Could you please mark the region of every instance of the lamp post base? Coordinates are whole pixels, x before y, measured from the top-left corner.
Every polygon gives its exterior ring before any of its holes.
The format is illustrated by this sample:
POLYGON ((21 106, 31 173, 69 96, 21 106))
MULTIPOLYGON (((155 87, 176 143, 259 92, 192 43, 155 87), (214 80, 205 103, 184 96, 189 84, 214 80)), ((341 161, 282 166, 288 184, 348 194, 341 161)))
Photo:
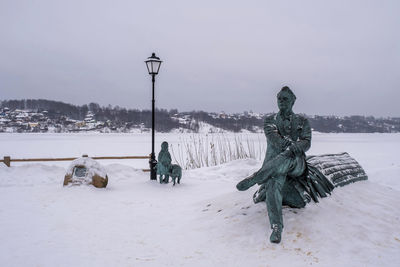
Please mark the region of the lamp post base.
POLYGON ((149 162, 150 168, 150 179, 153 180, 157 180, 157 160, 155 159, 155 155, 153 154, 151 154, 151 158, 149 162))

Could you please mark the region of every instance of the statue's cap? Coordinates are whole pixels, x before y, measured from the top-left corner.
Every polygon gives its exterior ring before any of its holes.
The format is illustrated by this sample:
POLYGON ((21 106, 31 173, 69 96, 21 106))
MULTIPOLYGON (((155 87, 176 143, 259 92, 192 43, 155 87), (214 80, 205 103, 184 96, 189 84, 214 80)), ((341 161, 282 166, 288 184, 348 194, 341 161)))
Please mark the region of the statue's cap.
POLYGON ((292 90, 287 86, 286 86, 282 87, 282 88, 278 94, 278 95, 283 92, 286 92, 290 94, 293 99, 296 99, 296 97, 292 90))
POLYGON ((168 147, 168 142, 164 141, 163 141, 161 145, 162 149, 167 149, 168 147))

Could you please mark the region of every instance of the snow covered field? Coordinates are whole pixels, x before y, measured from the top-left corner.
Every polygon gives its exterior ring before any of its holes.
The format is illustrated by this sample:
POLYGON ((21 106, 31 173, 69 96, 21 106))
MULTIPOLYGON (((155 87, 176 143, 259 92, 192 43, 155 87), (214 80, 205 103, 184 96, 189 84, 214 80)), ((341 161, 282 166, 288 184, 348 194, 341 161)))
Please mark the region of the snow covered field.
MULTIPOLYGON (((256 187, 241 193, 234 188, 237 182, 259 168, 262 162, 258 159, 243 159, 216 166, 184 171, 181 186, 163 185, 149 180, 149 175, 139 169, 149 167, 146 160, 99 161, 108 172, 109 184, 105 190, 91 187, 61 187, 69 162, 33 163, 13 163, 11 168, 0 164, 0 266, 282 266, 400 266, 400 156, 400 134, 328 134, 314 133, 310 154, 336 153, 346 151, 362 165, 369 176, 369 180, 335 189, 330 197, 321 200, 319 204, 312 203, 302 210, 284 208, 285 225, 281 245, 269 244, 269 228, 265 204, 254 205, 251 198, 256 187)), ((37 157, 73 157, 85 154, 93 156, 148 155, 150 151, 150 134, 0 134, 0 157, 7 156, 14 158, 37 157)), ((181 140, 177 134, 156 134, 158 152, 161 141, 177 144, 181 140)), ((265 141, 263 135, 249 134, 249 139, 265 141)))

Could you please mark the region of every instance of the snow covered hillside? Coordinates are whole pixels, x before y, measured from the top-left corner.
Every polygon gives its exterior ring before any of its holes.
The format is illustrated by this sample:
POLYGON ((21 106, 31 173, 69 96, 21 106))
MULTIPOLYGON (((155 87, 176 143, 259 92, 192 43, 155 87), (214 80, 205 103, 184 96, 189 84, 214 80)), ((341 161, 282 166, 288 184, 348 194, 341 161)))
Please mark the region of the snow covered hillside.
MULTIPOLYGON (((149 174, 139 170, 148 167, 146 160, 99 161, 108 172, 109 183, 106 189, 83 186, 62 188, 62 184, 69 162, 37 163, 13 163, 11 168, 0 164, 0 266, 357 266, 400 266, 400 159, 397 154, 400 147, 400 134, 324 134, 314 133, 310 154, 334 153, 346 151, 362 165, 369 176, 369 180, 335 189, 330 197, 321 200, 318 204, 312 203, 301 209, 284 208, 284 218, 285 226, 281 244, 269 244, 270 229, 264 203, 254 205, 251 199, 256 187, 242 193, 235 189, 236 183, 259 168, 262 161, 258 159, 243 159, 216 166, 184 171, 181 184, 174 187, 149 180, 149 174)), ((88 154, 93 156, 116 155, 148 155, 150 146, 150 136, 135 134, 116 134, 106 135, 84 134, 0 134, 0 156, 23 157, 67 157, 88 154)), ((175 134, 157 135, 157 149, 163 140, 176 144, 179 140, 175 134)), ((255 135, 254 140, 266 141, 255 135)))

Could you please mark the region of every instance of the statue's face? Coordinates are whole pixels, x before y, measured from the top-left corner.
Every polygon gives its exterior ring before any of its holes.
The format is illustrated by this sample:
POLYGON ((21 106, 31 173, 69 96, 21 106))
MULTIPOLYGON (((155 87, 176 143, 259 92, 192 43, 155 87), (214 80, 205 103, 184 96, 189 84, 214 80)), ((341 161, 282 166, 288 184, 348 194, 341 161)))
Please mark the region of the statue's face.
POLYGON ((163 150, 168 150, 168 143, 167 142, 163 142, 161 146, 163 150))
POLYGON ((294 102, 294 98, 289 93, 285 91, 281 91, 278 95, 277 98, 278 106, 281 112, 282 110, 283 112, 291 110, 293 106, 294 102))

